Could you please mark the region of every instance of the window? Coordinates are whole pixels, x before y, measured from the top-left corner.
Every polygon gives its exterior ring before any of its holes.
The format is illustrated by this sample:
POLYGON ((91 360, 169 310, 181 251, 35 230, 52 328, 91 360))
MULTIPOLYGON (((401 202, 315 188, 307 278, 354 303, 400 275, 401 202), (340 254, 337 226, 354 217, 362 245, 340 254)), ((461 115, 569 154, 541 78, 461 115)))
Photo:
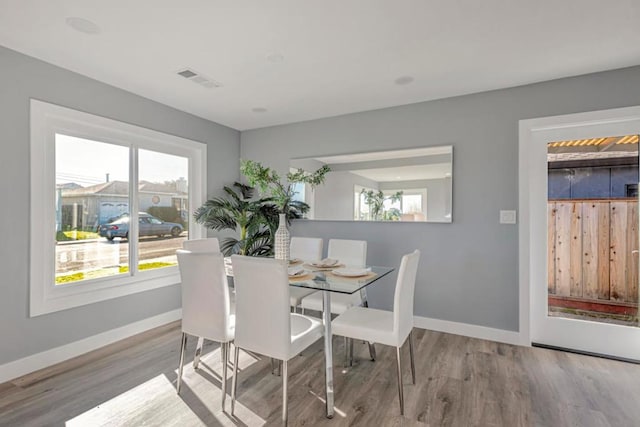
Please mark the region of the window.
POLYGON ((424 221, 426 218, 426 211, 427 189, 403 189, 401 190, 385 190, 384 195, 388 197, 399 192, 403 193, 397 201, 385 200, 385 208, 388 209, 395 208, 401 213, 403 221, 424 221))
POLYGON ((200 143, 38 101, 31 101, 31 197, 30 312, 33 316, 178 283, 179 277, 175 252, 189 236, 197 238, 204 234, 202 228, 192 225, 189 213, 202 204, 205 195, 206 146, 200 143))
POLYGON ((357 185, 354 185, 354 220, 371 220, 371 210, 369 204, 366 203, 366 198, 362 191, 378 191, 371 188, 361 186, 357 185))
POLYGON ((427 189, 377 190, 357 185, 354 186, 354 220, 377 221, 426 221, 426 211, 427 189))

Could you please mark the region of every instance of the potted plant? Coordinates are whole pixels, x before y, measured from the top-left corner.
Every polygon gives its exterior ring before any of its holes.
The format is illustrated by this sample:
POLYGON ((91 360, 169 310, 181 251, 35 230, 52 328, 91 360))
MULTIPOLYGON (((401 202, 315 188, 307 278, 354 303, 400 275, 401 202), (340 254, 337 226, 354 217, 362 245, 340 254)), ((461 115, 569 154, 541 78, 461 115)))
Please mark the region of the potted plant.
POLYGON ((361 194, 364 195, 365 202, 370 208, 371 220, 399 220, 401 214, 399 210, 395 208, 391 208, 388 210, 384 210, 384 202, 388 200, 392 203, 399 201, 404 191, 399 191, 386 197, 382 191, 378 191, 362 189, 361 194))
POLYGON ((268 195, 273 202, 279 214, 279 225, 275 235, 275 258, 289 260, 289 243, 290 237, 287 227, 288 218, 297 217, 291 213, 306 212, 310 207, 305 203, 294 199, 296 192, 293 186, 298 183, 305 183, 314 188, 324 182, 325 175, 331 170, 326 164, 314 172, 309 173, 301 169, 286 174, 286 182, 281 181, 280 175, 274 170, 255 161, 249 160, 242 160, 240 169, 242 174, 246 176, 249 185, 257 187, 262 194, 268 195))
POLYGON ((236 182, 232 188, 224 186, 226 197, 219 197, 211 199, 195 211, 194 218, 196 222, 216 231, 228 230, 239 231, 239 237, 226 237, 221 240, 221 250, 226 257, 235 254, 254 256, 269 256, 273 251, 273 232, 275 220, 277 213, 270 199, 263 199, 253 200, 255 191, 252 187, 236 182))

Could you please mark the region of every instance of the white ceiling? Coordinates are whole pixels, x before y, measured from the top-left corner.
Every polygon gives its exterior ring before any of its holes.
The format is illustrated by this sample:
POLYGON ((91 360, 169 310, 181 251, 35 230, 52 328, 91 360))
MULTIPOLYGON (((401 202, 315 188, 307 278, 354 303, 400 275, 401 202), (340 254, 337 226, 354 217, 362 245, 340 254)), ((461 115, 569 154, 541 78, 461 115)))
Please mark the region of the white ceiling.
POLYGON ((46 61, 196 115, 241 130, 294 122, 471 93, 640 64, 640 0, 329 0, 321 1, 275 0, 271 1, 163 0, 0 0, 0 44, 46 61), (207 89, 174 74, 187 66, 221 83, 223 87, 207 89), (81 17, 97 24, 101 31, 96 36, 78 32, 64 23, 68 17, 81 17), (393 81, 402 76, 413 76, 413 83, 398 86, 393 81), (269 55, 281 55, 281 62, 269 61, 269 55), (254 113, 253 108, 266 108, 268 112, 254 113))
POLYGON ((366 169, 350 171, 352 173, 377 182, 384 182, 407 181, 435 179, 441 179, 451 175, 451 163, 438 163, 436 164, 394 167, 388 168, 366 169))

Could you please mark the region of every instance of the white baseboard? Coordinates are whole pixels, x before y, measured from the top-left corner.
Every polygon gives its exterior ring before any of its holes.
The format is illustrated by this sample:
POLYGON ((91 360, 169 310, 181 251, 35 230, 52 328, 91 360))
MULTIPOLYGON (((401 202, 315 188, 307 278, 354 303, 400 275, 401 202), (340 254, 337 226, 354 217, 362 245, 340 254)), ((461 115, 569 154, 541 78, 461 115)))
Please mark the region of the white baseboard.
POLYGON ((522 338, 519 332, 505 330, 492 328, 476 325, 423 317, 418 316, 414 316, 414 323, 415 327, 442 332, 482 339, 516 345, 530 346, 530 343, 524 343, 522 338))
POLYGON ((0 366, 0 384, 24 375, 53 365, 129 337, 180 319, 182 315, 180 308, 172 311, 151 317, 114 329, 67 344, 13 361, 0 366))

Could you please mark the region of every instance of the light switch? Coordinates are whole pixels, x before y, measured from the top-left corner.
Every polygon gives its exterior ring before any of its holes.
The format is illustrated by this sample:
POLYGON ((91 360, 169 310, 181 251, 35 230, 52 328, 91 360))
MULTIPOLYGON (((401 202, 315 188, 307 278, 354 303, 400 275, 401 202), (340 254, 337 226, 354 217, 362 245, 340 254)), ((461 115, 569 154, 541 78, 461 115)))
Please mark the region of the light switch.
POLYGON ((514 210, 500 210, 500 224, 516 224, 516 211, 514 210))

